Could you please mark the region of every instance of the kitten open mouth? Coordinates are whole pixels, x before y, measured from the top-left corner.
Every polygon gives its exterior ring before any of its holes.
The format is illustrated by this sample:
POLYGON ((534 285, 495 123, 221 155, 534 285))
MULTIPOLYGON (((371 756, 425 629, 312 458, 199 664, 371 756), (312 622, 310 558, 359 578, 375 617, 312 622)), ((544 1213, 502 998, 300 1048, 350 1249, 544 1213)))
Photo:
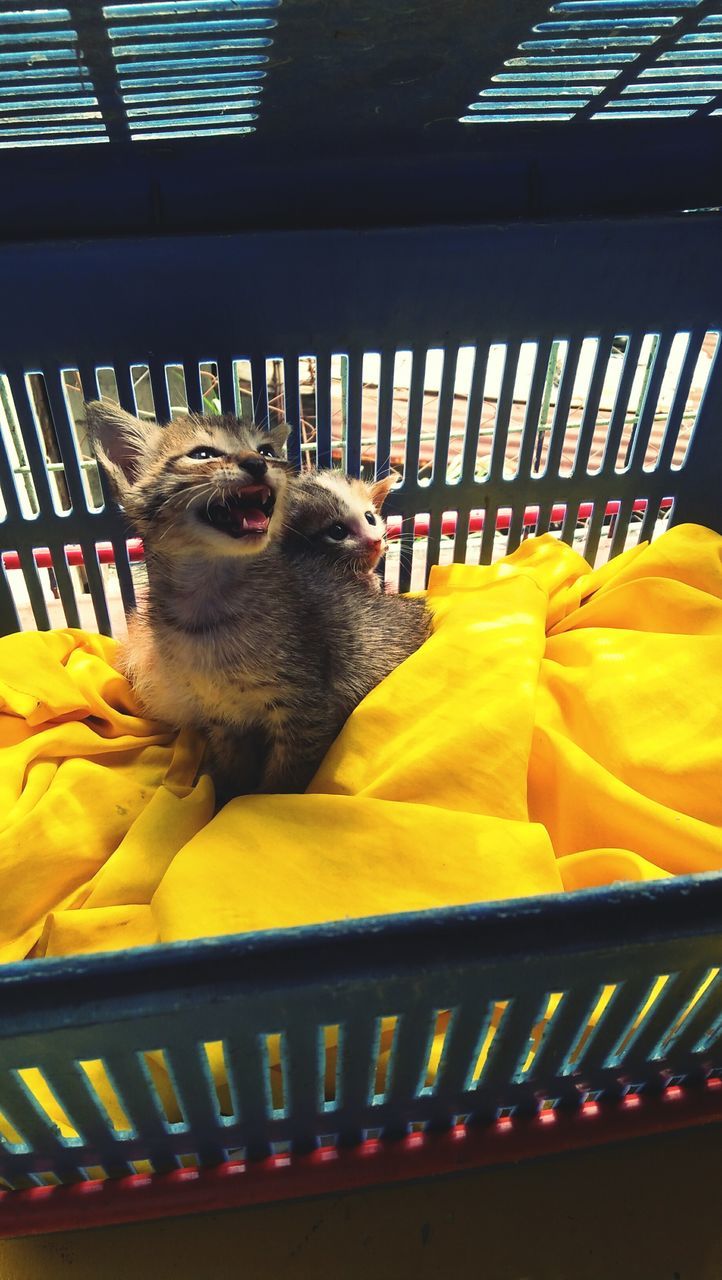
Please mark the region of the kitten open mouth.
POLYGON ((248 537, 260 537, 267 533, 275 502, 275 496, 269 487, 264 485, 255 485, 244 487, 227 494, 223 502, 214 502, 198 510, 198 514, 201 519, 215 529, 237 539, 248 537))

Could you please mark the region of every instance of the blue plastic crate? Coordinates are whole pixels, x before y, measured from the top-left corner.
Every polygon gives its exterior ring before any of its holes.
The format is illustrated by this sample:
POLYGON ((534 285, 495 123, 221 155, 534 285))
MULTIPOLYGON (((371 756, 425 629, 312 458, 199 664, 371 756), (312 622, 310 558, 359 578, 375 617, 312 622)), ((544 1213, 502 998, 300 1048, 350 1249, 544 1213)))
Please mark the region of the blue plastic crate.
MULTIPOLYGON (((0 403, 2 407, 0 616, 4 627, 93 624, 106 633, 133 598, 133 574, 121 517, 104 499, 79 426, 81 400, 115 388, 127 409, 218 406, 291 421, 290 455, 360 471, 393 461, 404 477, 389 501, 403 548, 395 583, 404 590, 442 557, 489 559, 550 528, 595 559, 683 520, 721 528, 722 224, 716 214, 681 211, 722 201, 715 51, 719 24, 707 0, 591 0, 585 3, 483 5, 338 6, 337 23, 315 2, 232 6, 234 23, 249 13, 278 25, 257 27, 246 55, 207 25, 161 38, 147 27, 224 20, 221 0, 106 8, 85 2, 57 11, 61 39, 45 16, 27 24, 26 48, 5 39, 20 21, 0 13, 0 93, 26 122, 50 84, 62 84, 57 117, 90 79, 97 117, 7 127, 0 162, 0 403), (211 57, 264 78, 258 118, 219 134, 211 57), (582 61, 599 93, 563 97, 558 79, 541 99, 521 58, 582 61), (130 81, 157 77, 160 115, 131 116, 130 81), (174 102, 198 121, 199 137, 171 137, 174 102), (696 104, 676 105, 658 69, 672 66, 696 104), (524 89, 513 112, 498 109, 494 87, 524 89), (181 83, 194 58, 208 97, 181 83), (630 119, 619 98, 645 102, 630 119), (621 16, 629 29, 590 28, 621 16), (148 118, 167 121, 148 141, 148 118)), ((69 1189, 23 1192, 50 1177, 81 1186, 91 1174, 128 1175, 145 1159, 176 1189, 163 1208, 221 1202, 189 1162, 205 1168, 237 1161, 236 1198, 284 1193, 284 1168, 308 1169, 295 1188, 337 1186, 343 1151, 356 1151, 377 1179, 449 1167, 441 1132, 479 1159, 504 1158, 498 1135, 527 1124, 530 1150, 548 1150, 568 1121, 599 1113, 610 1137, 635 1132, 640 1108, 658 1124, 671 1123, 680 1085, 688 1121, 715 1115, 722 1032, 722 877, 718 874, 554 897, 169 946, 150 951, 23 963, 0 970, 0 1111, 13 1122, 20 1141, 0 1143, 0 1175, 12 1190, 0 1206, 3 1230, 103 1220, 103 1198, 69 1189), (63 1138, 17 1073, 39 1068, 78 1134, 63 1138), (131 1127, 116 1131, 80 1064, 102 1059, 131 1127), (143 1054, 163 1051, 183 1121, 168 1121, 145 1068, 143 1054), (221 1041, 234 1112, 221 1115, 204 1045, 221 1041), (324 1095, 324 1028, 339 1028, 336 1096, 324 1095), (377 1092, 380 1019, 395 1018, 390 1066, 377 1092), (266 1037, 279 1036, 284 1098, 272 1098, 266 1037), (438 1071, 427 1072, 432 1035, 446 1027, 438 1071), (259 1191, 253 1169, 270 1170, 259 1191), (590 1023, 605 990, 610 1002, 590 1023)), ((138 1184, 105 1218, 158 1211, 138 1184)))

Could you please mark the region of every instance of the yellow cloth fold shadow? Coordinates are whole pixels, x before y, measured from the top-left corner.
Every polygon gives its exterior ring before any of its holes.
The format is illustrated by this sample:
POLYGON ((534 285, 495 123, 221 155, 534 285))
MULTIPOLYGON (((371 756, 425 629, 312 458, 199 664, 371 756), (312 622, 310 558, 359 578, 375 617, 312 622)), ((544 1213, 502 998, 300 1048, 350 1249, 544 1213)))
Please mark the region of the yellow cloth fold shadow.
MULTIPOLYGON (((238 797, 213 818, 212 784, 201 772, 202 744, 193 733, 176 734, 141 717, 127 682, 113 669, 114 642, 76 630, 18 634, 0 642, 0 961, 103 950, 208 935, 424 909, 722 868, 722 538, 698 526, 681 526, 593 571, 577 553, 550 536, 530 540, 491 567, 453 565, 433 570, 428 597, 435 619, 433 637, 356 708, 304 795, 238 797)), ((149 1065, 162 1084, 162 1065, 149 1065)))

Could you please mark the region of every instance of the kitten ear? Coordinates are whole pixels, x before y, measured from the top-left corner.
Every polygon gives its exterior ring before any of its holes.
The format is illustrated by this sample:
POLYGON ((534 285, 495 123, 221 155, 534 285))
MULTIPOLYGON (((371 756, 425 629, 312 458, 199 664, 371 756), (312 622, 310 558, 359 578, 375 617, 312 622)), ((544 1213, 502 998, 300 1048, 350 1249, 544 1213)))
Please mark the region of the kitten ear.
POLYGON ((271 441, 279 452, 283 450, 291 433, 292 429, 289 424, 284 422, 270 429, 269 434, 271 441))
POLYGON ((370 485, 373 505, 377 512, 381 511, 383 504, 399 478, 398 474, 393 472, 387 476, 379 479, 370 485))
POLYGON ((96 401, 85 404, 86 423, 97 461, 101 465, 117 494, 121 494, 130 486, 134 484, 138 476, 143 455, 158 442, 162 429, 154 422, 145 422, 124 411, 116 403, 96 401))

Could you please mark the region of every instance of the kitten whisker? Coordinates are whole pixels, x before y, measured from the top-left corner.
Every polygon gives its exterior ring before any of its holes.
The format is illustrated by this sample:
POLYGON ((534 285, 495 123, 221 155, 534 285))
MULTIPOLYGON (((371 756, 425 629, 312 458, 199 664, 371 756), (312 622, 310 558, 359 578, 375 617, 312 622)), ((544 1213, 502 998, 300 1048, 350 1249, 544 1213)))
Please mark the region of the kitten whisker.
MULTIPOLYGON (((159 505, 156 511, 156 516, 160 514, 165 508, 179 502, 188 495, 189 491, 188 486, 184 485, 173 493, 159 505)), ((204 481, 202 482, 197 482, 192 486, 190 502, 195 495, 203 490, 210 482, 204 481)))
POLYGON ((158 537, 158 544, 176 527, 177 521, 172 520, 162 534, 158 537))
POLYGON ((213 495, 213 489, 216 487, 208 481, 207 483, 196 486, 193 490, 186 505, 185 510, 188 511, 195 500, 201 497, 204 490, 209 489, 211 490, 209 500, 213 495))
POLYGON ((206 507, 207 514, 210 515, 210 506, 215 496, 219 495, 219 490, 217 485, 214 485, 211 489, 211 491, 207 500, 206 507))
POLYGON ((284 532, 291 533, 301 538, 311 545, 313 540, 309 536, 304 534, 303 532, 286 521, 283 521, 281 526, 284 532))

